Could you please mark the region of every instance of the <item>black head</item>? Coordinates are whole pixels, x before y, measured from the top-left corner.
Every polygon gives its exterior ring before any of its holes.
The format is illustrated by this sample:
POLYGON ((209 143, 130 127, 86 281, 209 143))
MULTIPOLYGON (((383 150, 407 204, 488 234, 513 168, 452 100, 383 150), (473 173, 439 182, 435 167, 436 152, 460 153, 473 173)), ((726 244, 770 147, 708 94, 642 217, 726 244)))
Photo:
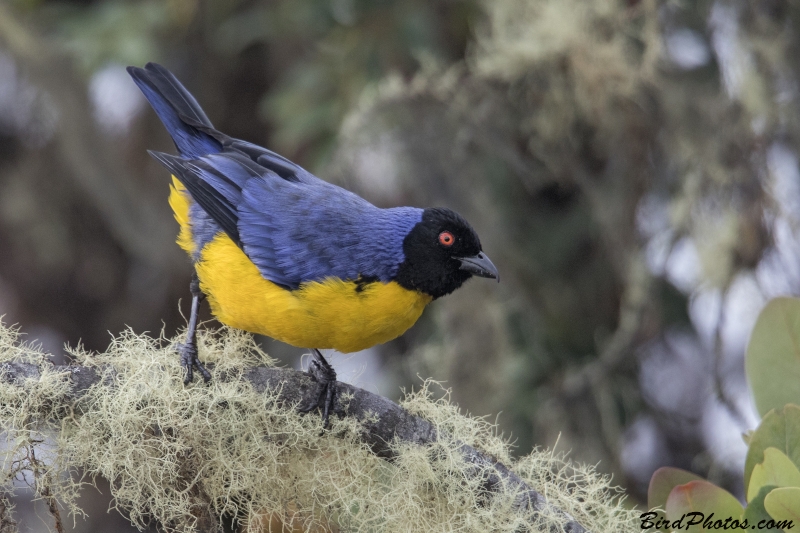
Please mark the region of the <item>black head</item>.
POLYGON ((480 241, 476 233, 466 220, 453 211, 445 208, 429 208, 424 210, 422 220, 416 224, 403 241, 403 248, 405 259, 397 271, 396 281, 403 287, 410 290, 416 290, 438 298, 454 291, 473 275, 499 279, 497 270, 482 250, 480 241))

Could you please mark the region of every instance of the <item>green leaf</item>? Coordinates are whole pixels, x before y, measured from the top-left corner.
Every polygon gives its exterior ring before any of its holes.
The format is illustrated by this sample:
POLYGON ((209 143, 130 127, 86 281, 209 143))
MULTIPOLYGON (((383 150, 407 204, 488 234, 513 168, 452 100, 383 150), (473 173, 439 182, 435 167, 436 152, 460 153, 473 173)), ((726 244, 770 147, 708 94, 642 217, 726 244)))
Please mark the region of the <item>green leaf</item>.
MULTIPOLYGON (((744 513, 743 518, 747 520, 750 525, 761 523, 766 524, 772 517, 769 515, 764 506, 764 499, 776 486, 762 486, 759 491, 749 503, 744 513)), ((778 532, 783 531, 777 528, 770 528, 768 529, 762 529, 758 531, 768 531, 778 532)))
POLYGON ((651 509, 658 507, 664 510, 669 494, 675 486, 686 484, 691 481, 702 480, 701 477, 693 473, 682 469, 670 467, 662 467, 655 471, 652 475, 648 490, 648 507, 651 509))
POLYGON ((775 447, 770 447, 764 450, 764 462, 756 465, 753 469, 748 487, 747 496, 747 500, 750 501, 757 495, 763 486, 772 485, 778 487, 800 487, 800 471, 788 457, 775 447))
POLYGON ((762 311, 754 327, 746 353, 746 371, 758 411, 763 417, 770 409, 779 409, 790 403, 800 403, 800 299, 783 297, 772 299, 762 311))
MULTIPOLYGON (((773 489, 764 499, 764 507, 771 517, 777 521, 791 520, 796 527, 800 522, 800 487, 786 487, 773 489)), ((786 527, 783 529, 787 530, 790 528, 786 527)))
POLYGON ((673 488, 679 485, 683 485, 691 481, 702 480, 702 478, 691 472, 682 469, 670 467, 661 467, 653 473, 648 490, 648 507, 652 510, 658 508, 657 513, 657 518, 653 523, 659 523, 658 519, 667 517, 663 511, 666 507, 668 497, 673 488))
MULTIPOLYGON (((715 518, 723 520, 729 517, 738 520, 742 517, 744 509, 737 499, 727 491, 707 481, 701 480, 697 480, 674 487, 670 493, 666 505, 666 516, 672 522, 679 520, 688 513, 700 513, 707 518, 713 513, 715 518)), ((689 518, 685 518, 682 527, 687 531, 708 531, 702 525, 702 523, 688 522, 689 518)))
POLYGON ((787 405, 782 410, 771 411, 765 415, 761 423, 752 436, 746 459, 744 483, 749 488, 751 475, 756 465, 764 462, 764 450, 770 447, 776 448, 786 455, 796 466, 800 469, 800 408, 796 405, 787 405))

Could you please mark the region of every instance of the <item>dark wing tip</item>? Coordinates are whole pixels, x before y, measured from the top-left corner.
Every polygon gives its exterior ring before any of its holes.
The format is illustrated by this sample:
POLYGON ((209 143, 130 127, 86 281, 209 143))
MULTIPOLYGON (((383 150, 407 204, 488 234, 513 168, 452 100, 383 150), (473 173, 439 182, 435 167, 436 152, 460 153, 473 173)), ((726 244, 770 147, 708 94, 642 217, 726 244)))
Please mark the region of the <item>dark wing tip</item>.
POLYGON ((235 207, 227 197, 199 175, 203 173, 197 169, 202 166, 203 160, 188 161, 179 156, 148 150, 149 154, 170 171, 186 188, 191 196, 216 223, 225 231, 237 246, 242 247, 238 227, 238 216, 235 207))
POLYGON ((179 166, 178 161, 183 161, 180 157, 161 152, 159 152, 152 150, 147 150, 148 154, 155 159, 180 179, 181 179, 180 164, 179 166))
POLYGON ((176 157, 165 153, 152 150, 147 150, 148 154, 160 162, 164 163, 168 161, 172 162, 171 161, 171 157, 172 158, 176 157))

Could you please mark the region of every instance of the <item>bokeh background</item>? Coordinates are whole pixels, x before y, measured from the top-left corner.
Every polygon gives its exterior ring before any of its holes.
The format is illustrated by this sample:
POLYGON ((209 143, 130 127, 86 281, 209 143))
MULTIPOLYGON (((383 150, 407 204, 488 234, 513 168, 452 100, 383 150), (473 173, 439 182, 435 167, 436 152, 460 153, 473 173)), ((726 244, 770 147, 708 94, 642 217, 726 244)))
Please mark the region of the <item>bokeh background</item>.
MULTIPOLYGON (((573 460, 597 464, 628 492, 631 505, 643 505, 650 474, 664 464, 690 469, 740 495, 745 446, 740 435, 758 423, 743 373, 743 354, 755 317, 770 296, 800 293, 800 108, 800 3, 785 0, 80 0, 1 0, 0 5, 0 314, 61 359, 64 343, 100 350, 123 328, 173 335, 186 326, 190 263, 174 243, 177 227, 167 206, 168 176, 145 150, 173 151, 169 137, 123 68, 156 60, 171 69, 194 93, 218 129, 286 155, 323 178, 352 189, 378 205, 449 206, 472 222, 503 277, 500 285, 479 279, 430 306, 419 323, 400 339, 354 356, 332 355, 342 378, 394 398, 427 376, 441 381, 464 411, 493 419, 523 454, 537 446, 569 450, 573 460)), ((108 509, 107 486, 83 501, 89 517, 77 521, 78 531, 124 531, 125 520, 108 509)), ((45 531, 51 520, 22 494, 18 500, 22 531, 45 531)), ((266 349, 290 365, 301 365, 300 351, 264 339, 266 349)))

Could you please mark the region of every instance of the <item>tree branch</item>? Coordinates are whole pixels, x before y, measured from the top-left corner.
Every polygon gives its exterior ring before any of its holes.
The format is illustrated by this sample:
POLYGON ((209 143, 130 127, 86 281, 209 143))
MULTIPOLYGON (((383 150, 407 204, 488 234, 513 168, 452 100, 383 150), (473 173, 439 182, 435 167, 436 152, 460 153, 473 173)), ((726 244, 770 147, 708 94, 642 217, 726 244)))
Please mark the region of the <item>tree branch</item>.
MULTIPOLYGON (((395 403, 383 397, 344 383, 336 382, 336 398, 348 397, 346 404, 338 400, 332 414, 340 418, 350 417, 357 420, 363 429, 360 438, 378 456, 390 462, 395 458, 392 443, 397 441, 422 446, 436 442, 438 437, 437 431, 433 424, 408 412, 395 403)), ((560 518, 563 531, 570 533, 588 533, 586 529, 567 513, 553 507, 546 499, 506 466, 484 453, 463 443, 459 449, 465 460, 474 467, 471 474, 484 476, 482 487, 489 498, 508 490, 521 492, 515 504, 519 510, 545 511, 560 518)), ((286 368, 256 367, 245 372, 244 376, 258 392, 272 391, 278 393, 279 400, 286 405, 308 404, 314 394, 314 383, 306 373, 286 368)), ((71 386, 70 393, 62 400, 66 403, 74 403, 82 397, 90 387, 99 382, 102 377, 94 368, 81 366, 59 366, 55 368, 69 375, 71 386)), ((0 364, 0 381, 11 384, 18 384, 31 379, 39 379, 41 372, 38 365, 14 362, 0 364)), ((228 376, 217 374, 216 379, 228 380, 228 376)))

